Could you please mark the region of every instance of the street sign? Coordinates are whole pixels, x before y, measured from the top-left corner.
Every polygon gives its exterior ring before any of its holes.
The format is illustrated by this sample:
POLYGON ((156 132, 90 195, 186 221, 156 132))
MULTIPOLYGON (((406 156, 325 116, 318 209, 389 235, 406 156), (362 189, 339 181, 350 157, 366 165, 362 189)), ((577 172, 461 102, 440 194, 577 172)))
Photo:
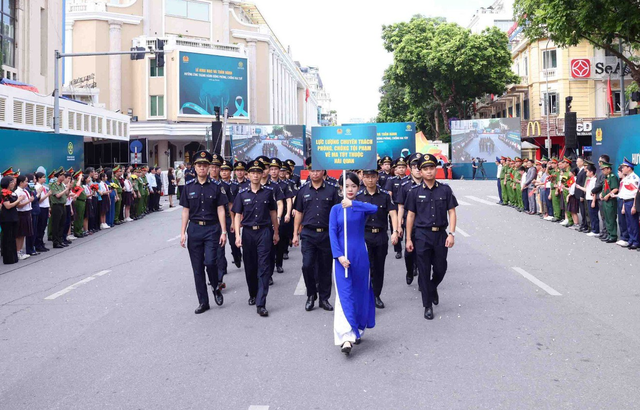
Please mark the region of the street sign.
POLYGON ((143 145, 141 141, 137 140, 133 140, 130 144, 130 151, 133 153, 137 152, 140 153, 142 152, 143 145))

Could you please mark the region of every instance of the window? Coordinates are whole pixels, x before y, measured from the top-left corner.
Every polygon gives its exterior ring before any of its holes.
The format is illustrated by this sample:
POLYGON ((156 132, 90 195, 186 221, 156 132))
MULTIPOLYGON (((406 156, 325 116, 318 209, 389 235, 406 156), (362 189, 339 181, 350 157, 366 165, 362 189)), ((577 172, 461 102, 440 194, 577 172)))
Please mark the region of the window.
POLYGON ((509 107, 508 110, 508 114, 509 118, 512 118, 513 116, 513 107, 509 107))
POLYGON ((558 93, 544 93, 543 112, 543 116, 548 114, 553 115, 558 115, 558 93), (548 113, 548 107, 550 107, 550 111, 548 113))
POLYGON ((516 105, 516 116, 517 118, 521 118, 521 105, 522 104, 518 103, 516 105))
POLYGON ((40 10, 40 72, 43 76, 47 75, 48 67, 48 60, 49 56, 48 45, 48 14, 46 9, 42 8, 40 10))
POLYGON ((150 117, 164 117, 164 96, 150 96, 150 117))
MULTIPOLYGON (((614 113, 620 113, 621 111, 621 92, 619 91, 612 91, 614 106, 614 113)), ((610 113, 610 109, 609 107, 609 111, 610 113)))
POLYGON ((166 14, 172 16, 191 19, 195 20, 206 21, 208 22, 210 17, 210 3, 200 2, 202 1, 186 0, 166 0, 166 14))
POLYGON ((527 76, 528 76, 528 57, 525 56, 524 59, 524 75, 527 76))
POLYGON ((543 69, 552 69, 557 68, 557 54, 555 49, 553 50, 547 50, 543 51, 543 69))
POLYGON ((523 109, 524 107, 523 118, 525 120, 529 120, 530 118, 530 108, 529 99, 525 99, 523 102, 523 109))
POLYGON ((2 64, 12 67, 15 67, 15 31, 16 19, 15 6, 16 0, 2 0, 0 3, 0 15, 2 27, 0 33, 0 38, 2 57, 2 64))
POLYGON ((157 67, 156 63, 156 59, 154 58, 155 59, 150 59, 150 76, 153 77, 164 77, 164 67, 157 67))

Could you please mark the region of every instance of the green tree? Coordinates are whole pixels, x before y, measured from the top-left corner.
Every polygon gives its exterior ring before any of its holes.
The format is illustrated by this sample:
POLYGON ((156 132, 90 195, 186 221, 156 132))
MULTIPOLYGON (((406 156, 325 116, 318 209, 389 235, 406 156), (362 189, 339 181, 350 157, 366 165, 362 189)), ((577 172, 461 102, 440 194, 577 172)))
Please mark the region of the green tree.
POLYGON ((632 77, 636 84, 640 84, 640 64, 635 57, 630 57, 630 51, 640 49, 640 8, 637 1, 622 0, 516 0, 514 6, 514 13, 526 36, 533 39, 550 38, 559 47, 574 46, 585 40, 599 48, 605 49, 622 60, 629 68, 632 77), (625 45, 625 50, 621 53, 618 46, 621 39, 625 45))

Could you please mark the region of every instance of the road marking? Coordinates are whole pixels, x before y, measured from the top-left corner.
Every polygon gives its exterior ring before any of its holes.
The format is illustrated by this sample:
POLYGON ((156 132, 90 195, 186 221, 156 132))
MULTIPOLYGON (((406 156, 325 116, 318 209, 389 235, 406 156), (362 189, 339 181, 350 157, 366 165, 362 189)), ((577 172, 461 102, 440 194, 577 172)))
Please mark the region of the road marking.
POLYGON ((103 276, 110 272, 110 270, 104 270, 97 273, 79 281, 49 296, 45 297, 45 300, 54 300, 59 297, 77 288, 82 285, 94 280, 98 277, 103 276))
POLYGON ((457 201, 459 205, 467 206, 471 206, 473 204, 460 200, 457 201))
POLYGON ((168 239, 167 242, 171 242, 177 240, 179 240, 181 237, 181 235, 178 235, 178 236, 168 239))
POLYGON ((248 410, 269 410, 269 406, 261 405, 251 405, 248 410))
POLYGON ((514 270, 539 287, 544 290, 549 294, 553 296, 561 296, 561 294, 557 291, 527 272, 523 269, 518 267, 512 267, 514 270))
POLYGON ((294 292, 294 296, 299 296, 306 295, 306 286, 305 284, 303 275, 301 275, 298 283, 296 288, 294 292))
POLYGON ((460 233, 462 236, 466 237, 470 237, 470 235, 466 232, 460 228, 458 227, 456 227, 456 233, 460 233))
POLYGON ((466 196, 466 198, 467 198, 480 203, 493 206, 498 204, 473 196, 466 196))
POLYGON ((488 198, 493 199, 499 201, 500 199, 499 197, 495 196, 488 196, 488 198))

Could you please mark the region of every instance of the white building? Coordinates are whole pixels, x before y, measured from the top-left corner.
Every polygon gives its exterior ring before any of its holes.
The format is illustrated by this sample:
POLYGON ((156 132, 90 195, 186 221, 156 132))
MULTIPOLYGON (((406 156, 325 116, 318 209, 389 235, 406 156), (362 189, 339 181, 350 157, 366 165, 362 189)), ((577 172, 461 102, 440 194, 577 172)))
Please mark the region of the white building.
POLYGON ((495 26, 506 33, 513 25, 515 20, 513 16, 512 1, 510 0, 495 0, 489 7, 482 7, 476 11, 467 27, 472 33, 477 34, 481 33, 484 29, 495 26))
POLYGON ((333 126, 337 125, 337 115, 336 111, 331 109, 331 95, 325 88, 321 77, 319 68, 310 66, 306 67, 301 67, 299 63, 297 63, 305 78, 309 84, 311 94, 318 100, 318 121, 321 126, 333 126))

